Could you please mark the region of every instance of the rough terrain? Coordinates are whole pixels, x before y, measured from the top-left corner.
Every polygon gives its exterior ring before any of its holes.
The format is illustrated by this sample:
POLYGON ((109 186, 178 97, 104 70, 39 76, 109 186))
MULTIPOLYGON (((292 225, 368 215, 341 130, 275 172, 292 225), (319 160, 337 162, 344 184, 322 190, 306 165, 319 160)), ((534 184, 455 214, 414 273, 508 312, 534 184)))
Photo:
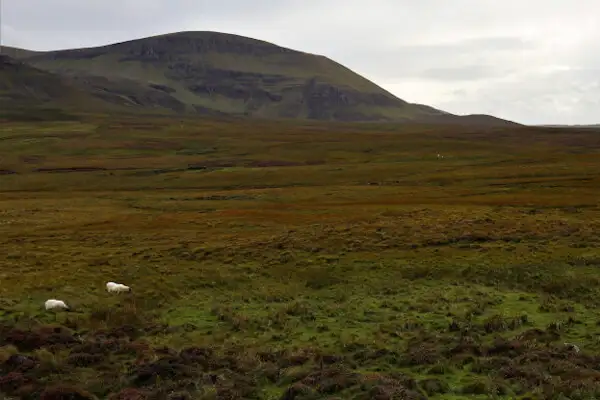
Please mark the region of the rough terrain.
POLYGON ((86 117, 76 122, 5 122, 0 144, 0 391, 7 397, 29 399, 399 399, 519 398, 524 399, 590 399, 600 396, 600 274, 600 156, 600 134, 592 130, 538 128, 480 129, 416 126, 307 124, 155 118, 86 117), (74 311, 54 314, 42 310, 47 298, 64 299, 74 311), (109 295, 103 286, 109 279, 133 286, 132 294, 109 295))

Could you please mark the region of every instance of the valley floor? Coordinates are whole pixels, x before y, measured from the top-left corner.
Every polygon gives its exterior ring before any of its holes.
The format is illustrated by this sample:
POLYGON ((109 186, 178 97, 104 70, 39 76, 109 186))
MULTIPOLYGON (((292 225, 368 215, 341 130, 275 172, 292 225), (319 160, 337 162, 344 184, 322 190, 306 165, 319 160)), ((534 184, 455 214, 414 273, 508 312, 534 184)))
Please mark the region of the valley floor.
POLYGON ((368 399, 551 398, 588 399, 600 396, 600 236, 600 132, 535 128, 496 130, 355 125, 294 125, 283 123, 145 120, 90 117, 83 122, 8 123, 0 138, 0 321, 0 392, 15 398, 61 398, 160 399, 368 399), (60 298, 73 307, 70 313, 51 313, 42 309, 45 299, 60 298), (107 280, 131 285, 133 293, 116 295, 105 292, 107 280))

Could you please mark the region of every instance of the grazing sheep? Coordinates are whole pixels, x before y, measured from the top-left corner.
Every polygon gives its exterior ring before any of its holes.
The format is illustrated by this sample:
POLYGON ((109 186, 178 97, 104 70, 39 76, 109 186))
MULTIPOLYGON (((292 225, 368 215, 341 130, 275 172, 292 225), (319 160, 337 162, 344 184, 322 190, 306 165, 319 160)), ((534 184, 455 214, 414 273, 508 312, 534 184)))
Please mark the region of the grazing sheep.
POLYGON ((112 293, 131 292, 131 288, 128 286, 121 284, 113 282, 108 282, 106 285, 107 291, 110 293, 112 293))
POLYGON ((66 311, 70 311, 69 307, 66 305, 64 301, 60 300, 52 299, 50 299, 45 302, 45 309, 48 310, 59 310, 61 309, 66 311))

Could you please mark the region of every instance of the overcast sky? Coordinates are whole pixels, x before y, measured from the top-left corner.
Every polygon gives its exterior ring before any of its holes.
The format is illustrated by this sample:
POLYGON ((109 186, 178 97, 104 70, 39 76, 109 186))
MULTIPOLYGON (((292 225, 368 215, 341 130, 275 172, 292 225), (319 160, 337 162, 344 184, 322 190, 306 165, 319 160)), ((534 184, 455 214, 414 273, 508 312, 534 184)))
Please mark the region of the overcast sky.
POLYGON ((1 44, 37 50, 49 50, 100 45, 158 34, 189 30, 211 30, 238 34, 264 40, 295 49, 325 55, 343 64, 407 101, 427 104, 454 113, 486 113, 524 123, 570 124, 600 123, 600 0, 334 0, 1 0, 1 44))

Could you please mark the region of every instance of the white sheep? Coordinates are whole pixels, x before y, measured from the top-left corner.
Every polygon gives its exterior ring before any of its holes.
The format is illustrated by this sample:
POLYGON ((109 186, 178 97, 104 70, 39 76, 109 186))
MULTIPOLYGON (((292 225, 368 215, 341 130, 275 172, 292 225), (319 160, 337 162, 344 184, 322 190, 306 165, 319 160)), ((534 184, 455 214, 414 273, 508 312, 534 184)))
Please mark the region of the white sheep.
POLYGON ((52 299, 50 299, 45 302, 45 309, 48 310, 64 310, 68 311, 70 310, 68 306, 66 305, 64 301, 60 300, 52 299))
POLYGON ((113 282, 108 282, 106 285, 107 291, 110 293, 112 293, 131 292, 131 288, 128 286, 121 284, 113 282))

